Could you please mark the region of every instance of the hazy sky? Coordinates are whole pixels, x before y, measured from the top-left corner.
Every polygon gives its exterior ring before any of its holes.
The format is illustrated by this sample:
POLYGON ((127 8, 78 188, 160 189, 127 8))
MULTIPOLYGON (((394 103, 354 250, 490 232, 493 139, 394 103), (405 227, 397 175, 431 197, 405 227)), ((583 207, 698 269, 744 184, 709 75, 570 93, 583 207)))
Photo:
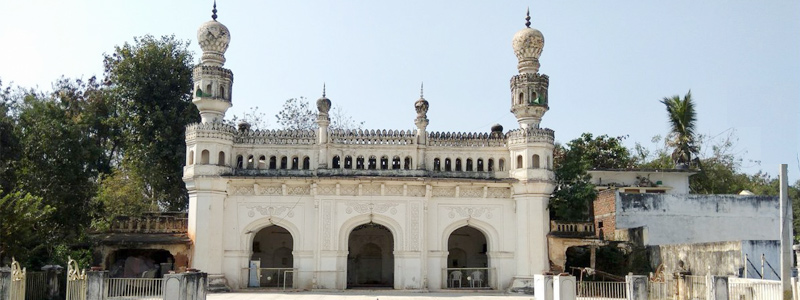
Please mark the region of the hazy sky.
MULTIPOLYGON (((788 163, 792 181, 799 179, 800 112, 800 1, 417 1, 242 1, 218 0, 219 20, 230 29, 232 38, 225 66, 234 72, 233 104, 228 116, 256 107, 272 118, 286 99, 303 96, 313 101, 319 97, 325 81, 331 101, 371 129, 414 129, 414 101, 419 98, 419 82, 425 82, 425 97, 430 103, 428 131, 488 132, 491 124, 500 123, 508 130, 518 126, 510 111, 509 79, 518 72, 510 38, 524 26, 525 9, 530 5, 533 27, 542 31, 546 39, 539 72, 550 75, 550 108, 541 125, 555 130, 557 140, 564 143, 586 132, 616 136, 628 135, 627 146, 639 142, 652 147, 651 136, 667 134, 669 127, 661 98, 691 91, 697 104, 699 133, 722 137, 733 131, 738 138, 736 151, 747 160, 742 165, 749 173, 761 169, 776 175, 779 163, 788 163)), ((59 76, 76 77, 102 76, 102 55, 140 35, 173 35, 190 42, 197 60, 201 52, 195 41, 197 26, 210 19, 211 1, 184 0, 154 1, 27 1, 3 1, 0 22, 0 78, 4 83, 48 89, 59 76)))

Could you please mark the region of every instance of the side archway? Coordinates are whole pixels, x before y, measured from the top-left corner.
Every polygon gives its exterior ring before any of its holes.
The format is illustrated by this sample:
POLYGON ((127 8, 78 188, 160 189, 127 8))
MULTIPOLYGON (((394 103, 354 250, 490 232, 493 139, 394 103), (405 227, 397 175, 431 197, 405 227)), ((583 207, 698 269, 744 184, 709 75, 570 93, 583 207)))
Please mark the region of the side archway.
POLYGON ((445 227, 442 232, 440 248, 445 252, 448 248, 448 241, 451 234, 456 230, 462 227, 467 226, 473 227, 484 234, 487 243, 487 247, 492 251, 499 251, 499 239, 500 241, 499 233, 492 225, 483 221, 475 219, 462 219, 453 222, 445 227))

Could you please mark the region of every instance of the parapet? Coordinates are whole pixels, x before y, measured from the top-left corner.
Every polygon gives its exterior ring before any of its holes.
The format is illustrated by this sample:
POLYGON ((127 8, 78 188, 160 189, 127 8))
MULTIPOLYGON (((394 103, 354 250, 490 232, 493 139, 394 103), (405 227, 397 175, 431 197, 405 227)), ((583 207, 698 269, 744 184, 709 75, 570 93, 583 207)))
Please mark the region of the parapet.
POLYGON ((524 129, 516 129, 509 131, 506 135, 509 144, 522 144, 534 142, 542 142, 552 144, 554 143, 554 131, 550 129, 546 128, 543 129, 539 128, 526 128, 524 129))
POLYGON ((461 147, 502 147, 506 146, 506 138, 500 135, 493 135, 489 133, 472 133, 450 132, 433 132, 429 134, 428 141, 429 146, 461 147))
POLYGON ((415 144, 416 138, 415 131, 409 130, 360 130, 344 130, 338 129, 329 132, 329 142, 336 144, 369 145, 410 145, 415 144))

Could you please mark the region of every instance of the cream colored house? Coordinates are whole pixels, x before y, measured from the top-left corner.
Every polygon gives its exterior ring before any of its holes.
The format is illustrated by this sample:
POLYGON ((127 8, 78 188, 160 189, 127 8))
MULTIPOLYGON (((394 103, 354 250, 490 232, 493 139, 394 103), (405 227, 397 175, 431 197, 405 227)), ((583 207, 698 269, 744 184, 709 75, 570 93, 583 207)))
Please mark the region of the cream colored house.
POLYGON ((418 290, 461 288, 517 289, 532 286, 532 276, 549 270, 547 235, 549 231, 548 200, 555 184, 552 166, 554 131, 540 127, 540 120, 548 109, 548 76, 537 72, 544 39, 540 31, 530 28, 530 22, 512 37, 513 50, 519 60, 518 73, 511 76, 509 107, 519 121, 519 127, 508 131, 495 124, 490 132, 472 133, 427 132, 429 103, 422 97, 414 102, 416 130, 332 130, 328 113, 332 102, 324 95, 316 102, 319 113, 316 130, 251 130, 246 123, 236 128, 222 122, 227 109, 232 106, 233 74, 223 66, 231 32, 215 18, 201 25, 197 39, 203 51, 201 64, 194 69, 194 102, 199 109, 203 122, 188 126, 186 134, 187 156, 184 178, 190 197, 188 233, 193 242, 191 267, 210 273, 210 284, 235 289, 270 286, 304 289, 339 289, 371 287, 418 290))

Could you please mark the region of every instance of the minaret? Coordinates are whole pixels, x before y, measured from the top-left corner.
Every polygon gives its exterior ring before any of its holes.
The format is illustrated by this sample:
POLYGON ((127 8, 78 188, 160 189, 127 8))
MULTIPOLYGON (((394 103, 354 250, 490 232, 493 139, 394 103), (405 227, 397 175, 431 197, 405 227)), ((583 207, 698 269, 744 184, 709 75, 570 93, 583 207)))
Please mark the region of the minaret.
POLYGON ((328 131, 330 123, 329 113, 331 106, 331 101, 326 96, 326 87, 324 83, 323 86, 322 97, 318 99, 316 103, 318 110, 318 115, 317 119, 318 127, 318 142, 320 154, 319 153, 318 168, 323 169, 327 168, 328 162, 327 148, 328 138, 328 131))
MULTIPOLYGON (((229 30, 217 20, 215 3, 211 20, 202 24, 198 30, 198 41, 203 51, 201 62, 193 71, 194 90, 193 102, 200 111, 202 123, 187 127, 187 155, 194 155, 194 165, 187 163, 183 177, 189 196, 187 235, 192 240, 191 267, 208 273, 208 289, 219 291, 229 290, 223 271, 225 266, 223 262, 225 255, 223 228, 231 225, 225 223, 224 206, 227 190, 227 180, 218 174, 229 173, 237 166, 233 158, 234 131, 221 123, 227 110, 231 107, 231 90, 233 75, 230 70, 223 68, 225 60, 224 55, 230 40, 229 30), (206 153, 206 158, 202 159, 201 153, 206 153)), ((248 131, 249 124, 244 123, 239 126, 244 131, 248 131)))
POLYGON ((424 86, 421 82, 420 91, 420 98, 415 103, 415 108, 417 115, 415 120, 415 124, 417 127, 417 142, 418 152, 416 160, 417 162, 417 169, 425 169, 425 150, 427 143, 427 133, 426 128, 429 123, 427 116, 429 105, 428 101, 424 97, 424 86))
POLYGON ((542 117, 548 109, 547 92, 549 77, 539 73, 539 58, 543 48, 544 40, 542 33, 538 30, 530 28, 530 13, 527 12, 525 27, 514 35, 512 45, 519 62, 518 67, 519 74, 513 76, 510 85, 512 97, 511 111, 517 118, 520 128, 507 133, 510 160, 508 176, 518 181, 512 184, 516 211, 516 246, 515 261, 517 262, 515 279, 511 290, 522 288, 532 282, 532 276, 550 270, 547 244, 547 235, 549 231, 549 213, 547 209, 550 196, 555 186, 554 175, 552 168, 552 159, 554 147, 554 136, 552 130, 539 127, 542 117))
POLYGON ((517 119, 521 128, 538 128, 542 117, 549 110, 547 93, 549 80, 548 76, 538 73, 540 65, 539 60, 544 44, 544 38, 541 32, 531 27, 529 10, 526 17, 526 27, 516 33, 513 38, 512 45, 519 62, 518 67, 519 74, 512 77, 511 82, 511 111, 517 119))
POLYGON ((201 62, 193 71, 194 89, 193 96, 193 102, 199 109, 203 123, 222 122, 226 111, 231 107, 233 74, 229 69, 223 68, 225 61, 224 55, 230 41, 230 33, 227 27, 216 20, 217 16, 216 4, 215 2, 212 12, 212 20, 204 23, 199 28, 197 34, 198 42, 203 52, 201 62))

